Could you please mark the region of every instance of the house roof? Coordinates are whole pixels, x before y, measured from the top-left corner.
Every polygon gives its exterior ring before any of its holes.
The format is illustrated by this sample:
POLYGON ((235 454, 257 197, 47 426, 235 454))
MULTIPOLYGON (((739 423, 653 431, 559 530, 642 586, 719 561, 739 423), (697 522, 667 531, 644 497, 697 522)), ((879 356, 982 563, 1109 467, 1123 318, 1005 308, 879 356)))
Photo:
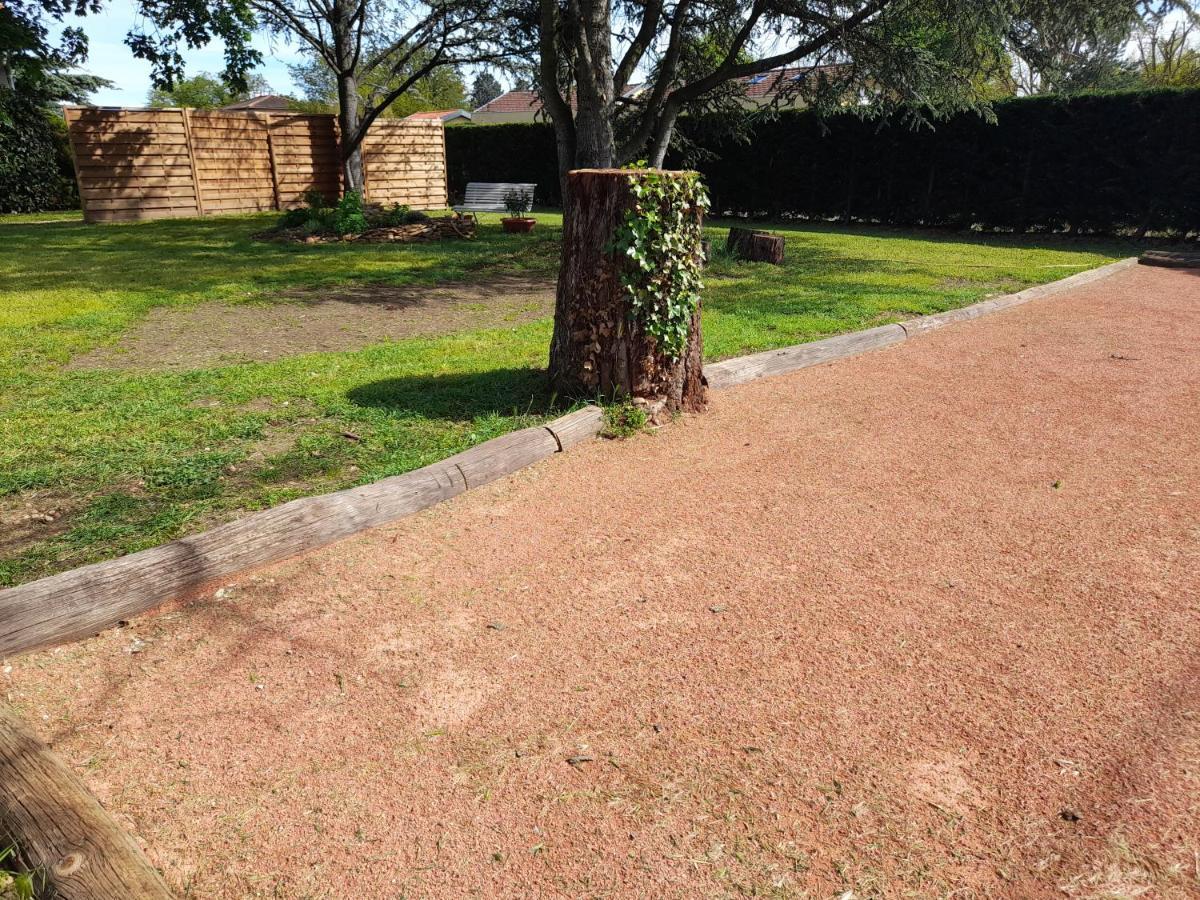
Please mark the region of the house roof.
POLYGON ((292 102, 290 98, 279 95, 260 95, 226 105, 221 109, 230 110, 283 110, 290 109, 292 102))
POLYGON ((792 88, 796 83, 811 78, 831 74, 844 67, 836 64, 828 65, 786 67, 775 69, 738 79, 743 86, 747 97, 752 100, 768 100, 779 93, 792 88))
MULTIPOLYGON (((542 102, 536 90, 518 89, 507 91, 475 110, 476 113, 523 113, 532 110, 539 113, 542 109, 542 102)), ((624 97, 632 97, 641 92, 644 86, 640 84, 629 84, 624 91, 624 97)), ((575 109, 575 100, 573 96, 569 100, 571 107, 575 109)))
POLYGON ((404 118, 411 120, 440 121, 446 122, 460 118, 472 119, 471 113, 462 109, 450 109, 448 110, 423 111, 412 113, 404 118))
MULTIPOLYGON (((836 64, 828 65, 785 67, 737 79, 744 89, 747 98, 756 101, 767 101, 776 95, 790 88, 800 80, 834 72, 842 67, 836 64)), ((500 95, 477 109, 475 113, 519 113, 533 111, 540 112, 543 104, 535 90, 510 90, 500 95)), ((631 98, 641 93, 646 86, 641 84, 631 84, 625 89, 624 96, 631 98)))
POLYGON ((475 110, 476 113, 484 112, 493 113, 514 113, 525 112, 531 109, 540 110, 542 105, 536 91, 530 90, 511 90, 503 93, 484 104, 475 110))

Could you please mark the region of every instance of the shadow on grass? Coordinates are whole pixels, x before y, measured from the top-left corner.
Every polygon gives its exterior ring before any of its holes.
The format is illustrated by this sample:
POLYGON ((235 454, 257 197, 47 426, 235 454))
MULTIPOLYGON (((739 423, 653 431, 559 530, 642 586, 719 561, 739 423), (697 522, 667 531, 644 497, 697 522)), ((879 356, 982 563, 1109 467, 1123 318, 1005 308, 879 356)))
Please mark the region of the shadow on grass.
POLYGON ((471 421, 489 416, 537 416, 547 414, 556 409, 544 370, 527 368, 503 368, 481 372, 390 378, 357 386, 346 393, 347 398, 356 406, 384 410, 399 416, 458 421, 471 421))
POLYGON ((794 236, 813 233, 851 237, 867 237, 880 240, 917 240, 933 244, 964 245, 1004 249, 1028 249, 1094 252, 1118 252, 1124 255, 1136 255, 1137 251, 1151 247, 1172 248, 1186 244, 1177 238, 1137 237, 1126 235, 1078 234, 1039 232, 992 232, 922 226, 896 226, 877 223, 845 223, 783 218, 732 218, 723 217, 706 220, 706 228, 727 229, 731 227, 756 228, 781 232, 794 236))
POLYGON ((463 280, 490 266, 521 270, 549 272, 557 258, 557 228, 545 227, 535 240, 523 240, 488 229, 473 241, 445 241, 423 244, 280 244, 255 241, 253 235, 274 225, 277 215, 169 219, 150 222, 88 225, 78 222, 5 225, 6 252, 14 259, 37 257, 38 265, 18 267, 9 279, 0 273, 0 289, 49 290, 68 288, 96 291, 195 293, 257 290, 366 281, 398 283, 428 283, 463 280))

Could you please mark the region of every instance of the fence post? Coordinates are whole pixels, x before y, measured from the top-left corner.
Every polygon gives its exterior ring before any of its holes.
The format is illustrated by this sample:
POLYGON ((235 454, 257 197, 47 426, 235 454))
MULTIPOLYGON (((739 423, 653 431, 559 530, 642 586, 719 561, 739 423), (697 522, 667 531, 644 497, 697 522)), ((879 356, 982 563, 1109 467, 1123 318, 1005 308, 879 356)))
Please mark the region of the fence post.
POLYGON ((264 114, 258 117, 263 123, 266 131, 268 155, 273 187, 274 206, 276 210, 282 210, 279 180, 272 133, 274 116, 270 114, 264 114))
POLYGON ((191 110, 185 107, 181 111, 185 133, 185 142, 195 197, 196 210, 199 215, 204 215, 205 211, 195 159, 195 149, 193 145, 193 137, 191 127, 191 110))
POLYGON ((64 118, 67 125, 68 141, 72 148, 71 156, 82 213, 85 222, 89 222, 88 212, 87 193, 84 189, 78 155, 74 147, 74 132, 79 129, 73 127, 79 116, 78 107, 69 106, 64 108, 64 118))

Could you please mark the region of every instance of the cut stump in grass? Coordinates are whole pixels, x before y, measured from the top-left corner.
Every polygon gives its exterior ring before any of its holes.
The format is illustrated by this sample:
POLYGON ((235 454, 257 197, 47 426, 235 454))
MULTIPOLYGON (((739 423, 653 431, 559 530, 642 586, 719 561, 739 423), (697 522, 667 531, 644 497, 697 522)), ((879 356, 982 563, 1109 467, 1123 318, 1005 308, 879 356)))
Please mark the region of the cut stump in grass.
POLYGON ((169 900, 173 897, 159 873, 151 866, 135 842, 104 810, 74 773, 46 746, 10 708, 0 702, 0 841, 18 845, 23 862, 35 870, 38 884, 44 877, 48 895, 65 900, 169 900))
MULTIPOLYGON (((680 411, 700 411, 707 400, 702 374, 700 310, 698 302, 689 320, 683 350, 675 357, 665 353, 633 314, 631 299, 621 279, 630 264, 625 256, 612 251, 613 240, 629 214, 637 209, 632 183, 640 177, 695 178, 694 173, 653 170, 585 169, 567 173, 568 207, 572 212, 564 223, 562 259, 557 291, 555 321, 549 364, 551 381, 559 395, 592 398, 628 397, 645 409, 651 421, 659 424, 680 411)), ((701 263, 699 227, 695 228, 695 246, 679 250, 701 263)), ((694 207, 683 212, 698 226, 703 211, 694 207)))
POLYGON ((1159 251, 1151 250, 1143 253, 1139 259, 1140 264, 1168 268, 1193 269, 1200 269, 1200 251, 1159 251))
POLYGON ((780 266, 784 260, 785 242, 783 237, 770 234, 770 232, 732 227, 727 238, 727 250, 739 259, 758 262, 766 262, 780 266))

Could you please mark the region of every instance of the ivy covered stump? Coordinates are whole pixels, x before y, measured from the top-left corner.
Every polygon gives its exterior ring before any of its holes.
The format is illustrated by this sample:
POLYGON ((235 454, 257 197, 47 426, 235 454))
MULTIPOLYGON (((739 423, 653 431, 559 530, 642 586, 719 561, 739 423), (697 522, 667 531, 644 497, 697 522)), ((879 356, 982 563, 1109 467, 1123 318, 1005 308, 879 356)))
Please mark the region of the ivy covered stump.
POLYGON ((707 399, 702 371, 700 311, 701 231, 707 198, 697 173, 658 170, 582 169, 567 174, 567 207, 572 211, 564 223, 562 261, 557 289, 555 323, 550 354, 550 377, 560 396, 615 398, 626 397, 645 409, 652 422, 662 422, 676 412, 702 410, 707 399))

